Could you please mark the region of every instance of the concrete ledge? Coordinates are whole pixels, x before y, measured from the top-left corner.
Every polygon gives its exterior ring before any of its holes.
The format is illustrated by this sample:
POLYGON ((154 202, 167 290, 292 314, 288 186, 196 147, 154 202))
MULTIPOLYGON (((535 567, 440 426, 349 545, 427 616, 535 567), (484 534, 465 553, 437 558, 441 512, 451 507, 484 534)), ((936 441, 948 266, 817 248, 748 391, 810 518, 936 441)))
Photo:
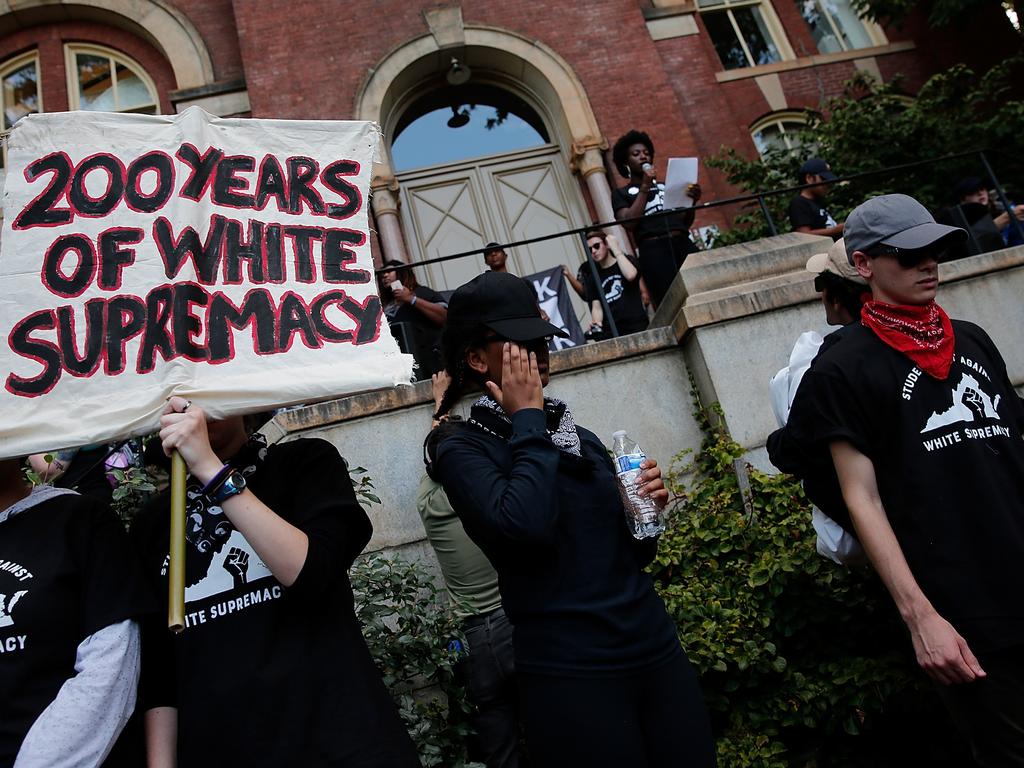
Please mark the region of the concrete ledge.
POLYGON ((903 41, 884 45, 826 54, 820 54, 756 66, 724 71, 715 73, 715 77, 718 82, 729 82, 772 73, 776 73, 847 61, 903 52, 915 49, 917 45, 911 41, 903 41))
MULTIPOLYGON (((261 429, 272 443, 286 435, 398 410, 410 408, 432 402, 431 382, 422 381, 411 385, 371 391, 290 410, 277 415, 261 429)), ((639 333, 564 350, 551 355, 550 368, 552 376, 599 366, 676 347, 677 339, 670 327, 655 328, 639 333)))

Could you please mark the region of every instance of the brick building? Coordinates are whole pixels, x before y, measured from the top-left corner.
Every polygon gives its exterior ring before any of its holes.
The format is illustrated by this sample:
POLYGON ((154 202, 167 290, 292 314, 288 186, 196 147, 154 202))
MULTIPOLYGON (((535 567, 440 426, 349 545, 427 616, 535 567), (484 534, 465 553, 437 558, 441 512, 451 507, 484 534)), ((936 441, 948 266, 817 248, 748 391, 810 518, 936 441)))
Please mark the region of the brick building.
MULTIPOLYGON (((379 121, 385 138, 381 161, 375 169, 373 207, 378 235, 376 256, 412 261, 479 247, 488 240, 510 241, 612 218, 608 192, 624 182, 610 165, 608 147, 634 126, 652 134, 660 173, 668 156, 708 156, 728 144, 754 157, 760 146, 786 140, 786 129, 807 118, 858 69, 887 81, 899 73, 910 96, 929 75, 965 59, 982 68, 1017 47, 1016 34, 994 4, 954 30, 933 30, 913 18, 901 29, 884 29, 856 18, 848 0, 590 0, 581 4, 480 0, 461 5, 405 0, 259 2, 252 0, 9 0, 0 3, 0 90, 6 130, 26 112, 86 109, 170 113, 195 104, 215 114, 281 118, 366 119, 379 121)), ((509 266, 522 273, 583 258, 580 243, 570 238, 518 249, 509 266)), ((426 283, 451 288, 481 269, 478 259, 427 268, 426 283)), ((719 173, 701 169, 706 201, 733 193, 719 173)))

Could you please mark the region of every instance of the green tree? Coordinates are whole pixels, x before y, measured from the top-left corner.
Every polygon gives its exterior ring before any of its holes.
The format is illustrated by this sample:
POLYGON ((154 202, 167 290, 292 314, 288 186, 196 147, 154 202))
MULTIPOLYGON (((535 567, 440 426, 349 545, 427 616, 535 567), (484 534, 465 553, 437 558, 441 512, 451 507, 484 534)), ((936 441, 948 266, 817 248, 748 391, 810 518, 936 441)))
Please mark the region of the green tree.
MULTIPOLYGON (((948 204, 951 184, 963 175, 984 173, 977 155, 916 168, 887 172, 884 168, 983 148, 1001 183, 1012 190, 1019 201, 1024 194, 1024 102, 1015 96, 1015 84, 1024 80, 1024 55, 1017 55, 981 75, 960 64, 930 78, 912 100, 906 95, 898 79, 883 85, 861 71, 845 84, 841 95, 828 100, 798 136, 802 150, 773 149, 757 160, 750 160, 734 148, 724 148, 707 163, 722 170, 732 184, 749 193, 796 185, 796 171, 802 161, 813 154, 827 158, 836 172, 843 176, 879 170, 878 174, 829 189, 829 209, 840 221, 855 206, 871 195, 900 192, 912 195, 934 210, 948 204)), ((752 240, 771 234, 755 202, 735 219, 733 228, 719 237, 716 246, 752 240)), ((783 194, 766 200, 779 231, 789 229, 786 211, 791 195, 783 194)))

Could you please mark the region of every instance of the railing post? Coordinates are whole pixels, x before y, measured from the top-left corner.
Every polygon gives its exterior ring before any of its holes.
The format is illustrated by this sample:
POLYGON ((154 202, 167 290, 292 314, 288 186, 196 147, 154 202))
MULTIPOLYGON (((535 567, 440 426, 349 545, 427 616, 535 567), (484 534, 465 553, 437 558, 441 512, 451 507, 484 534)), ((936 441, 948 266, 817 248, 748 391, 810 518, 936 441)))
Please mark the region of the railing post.
POLYGON ((982 151, 978 153, 986 173, 994 186, 998 197, 1004 209, 1009 217, 1010 226, 1013 227, 1019 239, 1024 240, 1024 228, 1014 213, 1013 207, 1010 204, 990 165, 984 152, 982 151))
POLYGON ((767 224, 771 235, 775 236, 779 234, 777 228, 766 204, 763 196, 759 194, 757 198, 762 213, 765 218, 767 224))

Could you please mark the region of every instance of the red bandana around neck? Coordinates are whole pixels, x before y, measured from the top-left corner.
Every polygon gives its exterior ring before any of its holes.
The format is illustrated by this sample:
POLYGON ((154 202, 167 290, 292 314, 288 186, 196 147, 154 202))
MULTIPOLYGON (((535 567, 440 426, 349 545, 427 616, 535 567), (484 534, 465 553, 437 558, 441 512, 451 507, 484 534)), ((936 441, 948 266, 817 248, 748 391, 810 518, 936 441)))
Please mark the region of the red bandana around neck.
POLYGON ((872 331, 887 345, 910 358, 919 368, 937 380, 946 380, 952 363, 954 350, 954 334, 949 316, 933 301, 921 306, 890 304, 870 299, 862 305, 861 322, 872 331))

